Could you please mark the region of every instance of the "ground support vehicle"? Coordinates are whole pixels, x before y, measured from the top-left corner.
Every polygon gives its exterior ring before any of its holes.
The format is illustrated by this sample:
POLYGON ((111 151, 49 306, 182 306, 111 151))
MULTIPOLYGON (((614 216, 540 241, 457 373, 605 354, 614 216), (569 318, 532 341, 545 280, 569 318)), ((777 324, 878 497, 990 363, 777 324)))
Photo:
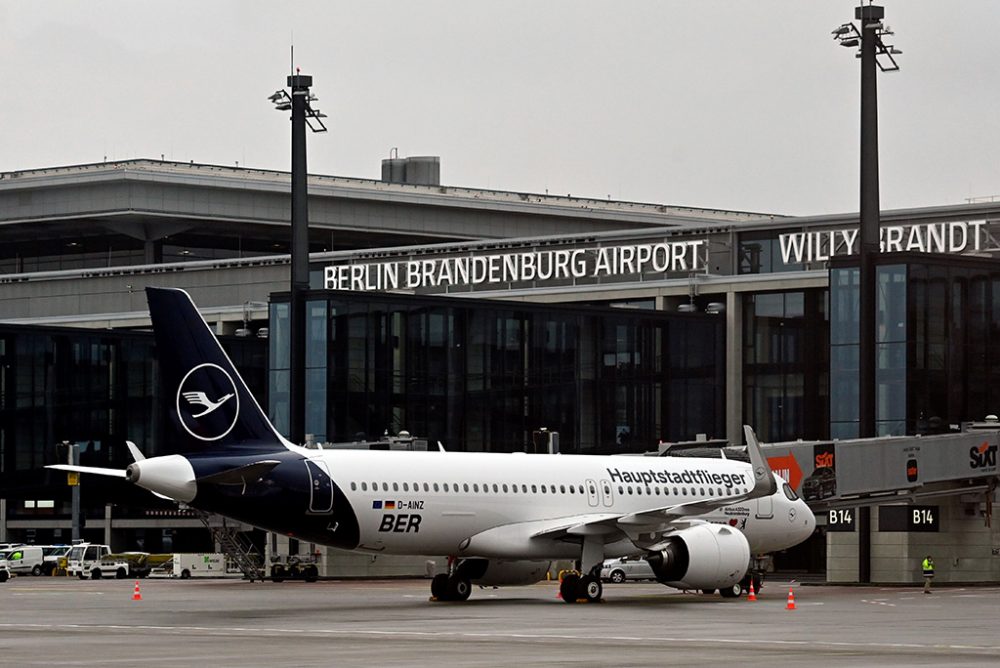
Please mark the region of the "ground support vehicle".
POLYGON ((272 564, 270 570, 271 579, 275 582, 281 582, 287 579, 302 579, 308 582, 315 582, 318 578, 317 555, 296 555, 292 556, 274 555, 271 558, 272 564))
MULTIPOLYGON (((117 575, 117 566, 112 570, 113 561, 103 566, 102 560, 111 554, 110 546, 106 545, 87 543, 78 543, 72 547, 67 558, 67 575, 76 576, 82 579, 92 578, 99 579, 107 573, 117 575)), ((121 562, 125 575, 127 575, 128 567, 127 563, 121 562)))
POLYGON ((20 546, 12 547, 0 552, 0 558, 6 559, 9 571, 15 574, 30 574, 35 576, 42 575, 43 571, 43 552, 41 547, 22 545, 20 546))
POLYGON ((186 579, 194 577, 224 577, 229 575, 226 565, 225 555, 221 553, 178 553, 173 555, 173 575, 182 579, 186 579))

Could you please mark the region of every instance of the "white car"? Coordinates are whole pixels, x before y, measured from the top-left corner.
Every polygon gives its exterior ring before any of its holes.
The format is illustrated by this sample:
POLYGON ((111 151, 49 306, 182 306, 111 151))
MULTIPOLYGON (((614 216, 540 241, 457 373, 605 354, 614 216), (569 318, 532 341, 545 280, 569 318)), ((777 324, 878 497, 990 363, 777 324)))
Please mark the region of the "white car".
POLYGON ((633 556, 604 560, 600 575, 602 580, 619 583, 629 580, 655 580, 656 576, 648 562, 643 557, 633 556))

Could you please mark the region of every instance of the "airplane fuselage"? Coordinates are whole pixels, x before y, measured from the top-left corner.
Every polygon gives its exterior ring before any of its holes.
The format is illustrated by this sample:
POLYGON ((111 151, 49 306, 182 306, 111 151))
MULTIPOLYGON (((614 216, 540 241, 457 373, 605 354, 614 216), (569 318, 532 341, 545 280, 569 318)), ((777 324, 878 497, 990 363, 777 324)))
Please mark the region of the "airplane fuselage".
MULTIPOLYGON (((265 458, 281 462, 262 478, 237 485, 199 487, 191 505, 315 543, 385 554, 444 554, 486 557, 555 559, 578 556, 579 545, 563 540, 532 539, 532 528, 545 529, 573 516, 616 516, 743 493, 754 485, 749 464, 730 460, 571 455, 543 455, 441 452, 327 451, 298 448, 294 451, 240 458, 190 457, 196 478, 265 458), (516 524, 518 531, 493 541, 474 538, 484 532, 516 524)), ((698 519, 737 527, 746 537, 754 554, 768 552, 797 544, 813 530, 812 515, 801 500, 786 495, 781 485, 773 496, 735 503, 701 515, 698 519)), ((607 556, 634 554, 637 548, 629 539, 607 545, 607 556)))

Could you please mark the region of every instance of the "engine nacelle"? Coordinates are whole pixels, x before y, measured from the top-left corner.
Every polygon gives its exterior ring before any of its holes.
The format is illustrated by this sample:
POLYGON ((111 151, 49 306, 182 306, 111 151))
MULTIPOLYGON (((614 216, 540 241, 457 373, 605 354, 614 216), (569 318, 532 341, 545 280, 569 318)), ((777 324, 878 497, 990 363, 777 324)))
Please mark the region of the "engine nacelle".
POLYGON ((488 559, 467 559, 462 561, 459 567, 459 572, 475 584, 487 586, 507 586, 535 584, 545 578, 552 562, 544 561, 510 560, 488 559))
POLYGON ((750 551, 747 539, 741 532, 729 526, 712 524, 701 524, 678 532, 669 537, 667 547, 662 550, 648 554, 647 559, 659 581, 669 586, 684 589, 714 589, 731 587, 745 576, 750 563, 750 551))

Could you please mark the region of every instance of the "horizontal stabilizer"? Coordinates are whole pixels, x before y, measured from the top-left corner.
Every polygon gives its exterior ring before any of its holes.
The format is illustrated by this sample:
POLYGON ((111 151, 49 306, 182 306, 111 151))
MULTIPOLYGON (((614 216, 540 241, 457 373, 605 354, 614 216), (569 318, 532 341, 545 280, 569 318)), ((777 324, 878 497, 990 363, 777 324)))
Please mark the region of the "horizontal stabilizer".
POLYGON ((264 460, 240 467, 205 476, 197 479, 197 484, 242 485, 260 479, 280 463, 276 460, 264 460))
POLYGON ((126 478, 126 471, 123 469, 115 469, 96 467, 67 465, 49 465, 44 468, 73 472, 84 473, 88 473, 106 476, 122 478, 126 478))

